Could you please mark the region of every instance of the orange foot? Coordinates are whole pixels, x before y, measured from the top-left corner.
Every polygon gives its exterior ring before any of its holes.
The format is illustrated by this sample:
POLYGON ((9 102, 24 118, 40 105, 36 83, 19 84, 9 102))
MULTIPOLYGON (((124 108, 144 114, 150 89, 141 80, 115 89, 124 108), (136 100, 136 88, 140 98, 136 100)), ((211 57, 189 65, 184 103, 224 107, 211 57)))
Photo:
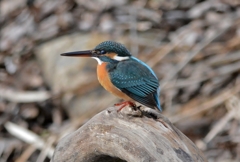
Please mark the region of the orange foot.
POLYGON ((132 107, 136 107, 136 106, 133 102, 129 101, 125 101, 120 103, 114 104, 114 106, 122 106, 116 111, 118 112, 122 110, 122 109, 128 105, 132 107))

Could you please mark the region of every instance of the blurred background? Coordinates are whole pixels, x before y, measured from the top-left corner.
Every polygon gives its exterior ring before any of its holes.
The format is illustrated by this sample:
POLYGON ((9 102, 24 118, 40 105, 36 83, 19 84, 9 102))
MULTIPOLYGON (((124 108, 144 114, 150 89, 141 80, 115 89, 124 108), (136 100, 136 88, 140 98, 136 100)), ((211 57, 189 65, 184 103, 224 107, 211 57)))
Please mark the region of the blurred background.
POLYGON ((235 0, 89 0, 0 0, 0 9, 0 95, 0 162, 19 162, 48 162, 59 139, 78 128, 96 114, 120 101, 101 87, 97 80, 96 73, 97 62, 93 59, 60 57, 60 53, 77 50, 93 49, 98 43, 107 40, 114 40, 125 44, 134 56, 138 57, 153 68, 160 80, 161 86, 161 101, 164 115, 202 150, 210 162, 235 162, 240 161, 240 7, 240 1, 235 0))

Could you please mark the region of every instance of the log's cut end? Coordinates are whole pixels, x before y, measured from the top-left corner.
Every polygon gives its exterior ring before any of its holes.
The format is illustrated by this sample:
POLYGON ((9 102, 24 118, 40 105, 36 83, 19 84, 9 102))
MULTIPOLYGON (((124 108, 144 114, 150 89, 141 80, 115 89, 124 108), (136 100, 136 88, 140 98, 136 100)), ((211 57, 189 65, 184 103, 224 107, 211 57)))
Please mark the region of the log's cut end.
POLYGON ((182 133, 177 129, 164 117, 160 114, 146 115, 138 110, 133 110, 130 108, 124 108, 121 112, 117 112, 116 108, 112 107, 103 111, 96 115, 79 129, 60 140, 55 150, 52 160, 52 162, 71 162, 75 161, 82 162, 154 162, 200 162, 207 161, 199 149, 182 133))

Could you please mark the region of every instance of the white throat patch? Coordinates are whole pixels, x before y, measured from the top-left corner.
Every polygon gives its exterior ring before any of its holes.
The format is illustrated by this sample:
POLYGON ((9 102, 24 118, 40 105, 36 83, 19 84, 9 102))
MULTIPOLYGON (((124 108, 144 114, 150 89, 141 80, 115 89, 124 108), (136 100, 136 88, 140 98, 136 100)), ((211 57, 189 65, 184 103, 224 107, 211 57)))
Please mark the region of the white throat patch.
POLYGON ((119 61, 121 61, 129 59, 129 56, 122 57, 118 56, 114 56, 113 59, 119 61))
POLYGON ((98 64, 101 65, 103 63, 100 59, 96 57, 91 57, 96 60, 97 60, 98 64))

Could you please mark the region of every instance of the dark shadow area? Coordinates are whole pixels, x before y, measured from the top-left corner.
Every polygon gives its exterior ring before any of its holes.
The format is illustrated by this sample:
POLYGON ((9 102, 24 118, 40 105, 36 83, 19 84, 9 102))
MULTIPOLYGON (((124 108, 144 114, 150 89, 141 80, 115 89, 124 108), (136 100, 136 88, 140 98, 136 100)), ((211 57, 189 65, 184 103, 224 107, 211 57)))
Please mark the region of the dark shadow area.
POLYGON ((128 162, 117 157, 113 157, 106 155, 100 155, 95 157, 90 161, 95 162, 128 162))

